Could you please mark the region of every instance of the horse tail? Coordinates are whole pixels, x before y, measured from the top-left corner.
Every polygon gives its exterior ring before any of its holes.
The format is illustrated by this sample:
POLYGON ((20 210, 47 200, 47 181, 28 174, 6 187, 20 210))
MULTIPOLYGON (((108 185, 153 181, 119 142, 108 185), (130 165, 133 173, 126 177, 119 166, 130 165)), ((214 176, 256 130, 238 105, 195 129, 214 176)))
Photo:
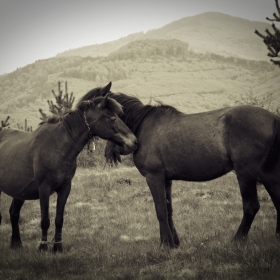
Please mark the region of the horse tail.
POLYGON ((270 170, 275 167, 280 158, 280 119, 278 118, 276 118, 274 124, 274 132, 272 144, 270 148, 267 156, 264 162, 263 167, 264 170, 270 170))

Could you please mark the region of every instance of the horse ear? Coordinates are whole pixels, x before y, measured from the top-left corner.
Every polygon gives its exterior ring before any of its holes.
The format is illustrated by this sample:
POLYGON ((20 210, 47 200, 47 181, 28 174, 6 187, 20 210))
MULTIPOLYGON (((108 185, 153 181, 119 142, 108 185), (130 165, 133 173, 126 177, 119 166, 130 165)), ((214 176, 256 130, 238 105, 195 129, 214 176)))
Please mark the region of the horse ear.
POLYGON ((106 107, 109 96, 108 93, 103 100, 98 104, 98 108, 103 109, 106 107))
POLYGON ((101 89, 100 91, 103 97, 104 96, 110 91, 110 90, 112 83, 111 81, 110 83, 101 89))

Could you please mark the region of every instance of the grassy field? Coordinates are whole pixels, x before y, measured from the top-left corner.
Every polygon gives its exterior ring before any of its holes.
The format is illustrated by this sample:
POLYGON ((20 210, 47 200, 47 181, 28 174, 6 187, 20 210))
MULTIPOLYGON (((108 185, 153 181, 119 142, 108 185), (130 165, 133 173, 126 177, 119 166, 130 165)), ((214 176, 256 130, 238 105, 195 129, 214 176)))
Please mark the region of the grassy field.
MULTIPOLYGON (((174 206, 174 220, 181 242, 180 248, 170 251, 159 247, 159 231, 153 201, 144 179, 134 167, 105 168, 105 170, 79 168, 73 181, 73 187, 66 208, 63 239, 64 243, 64 250, 63 254, 41 253, 37 250, 40 237, 40 214, 38 201, 26 201, 21 213, 20 225, 22 236, 23 248, 15 251, 9 248, 11 233, 8 211, 11 198, 2 194, 2 211, 3 219, 0 228, 0 279, 70 279, 234 279, 280 279, 280 245, 274 238, 276 215, 272 202, 263 187, 259 186, 259 196, 261 208, 254 221, 246 244, 235 244, 232 239, 242 218, 242 207, 240 194, 234 174, 229 174, 219 179, 204 183, 182 182, 174 182, 173 200, 174 206)), ((50 203, 51 226, 49 232, 49 241, 53 239, 56 195, 52 195, 50 203)))

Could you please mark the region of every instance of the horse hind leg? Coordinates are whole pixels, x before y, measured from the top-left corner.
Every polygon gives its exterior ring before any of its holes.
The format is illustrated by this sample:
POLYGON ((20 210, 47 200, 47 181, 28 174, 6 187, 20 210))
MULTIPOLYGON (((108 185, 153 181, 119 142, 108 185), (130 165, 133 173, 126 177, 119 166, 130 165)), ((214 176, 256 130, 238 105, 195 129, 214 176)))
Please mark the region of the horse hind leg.
POLYGON ((263 183, 265 188, 269 194, 272 200, 277 212, 277 216, 276 233, 276 237, 279 241, 280 239, 280 184, 278 172, 274 174, 266 174, 260 178, 263 183))
POLYGON ((172 217, 173 212, 172 203, 172 191, 171 193, 172 187, 172 181, 166 181, 165 188, 166 186, 166 199, 168 218, 168 222, 171 232, 172 233, 175 246, 175 247, 179 247, 180 243, 180 241, 175 228, 174 225, 172 217))
POLYGON ((246 239, 252 223, 260 207, 260 206, 257 194, 256 179, 252 177, 246 176, 242 176, 237 173, 237 177, 239 184, 241 194, 242 198, 243 208, 243 217, 240 225, 234 238, 234 240, 238 241, 239 240, 244 240, 246 239))
POLYGON ((12 227, 12 228, 11 247, 14 248, 20 247, 22 246, 21 237, 20 239, 19 222, 20 212, 21 208, 24 203, 24 200, 14 199, 13 199, 11 204, 9 212, 10 212, 10 219, 12 227))

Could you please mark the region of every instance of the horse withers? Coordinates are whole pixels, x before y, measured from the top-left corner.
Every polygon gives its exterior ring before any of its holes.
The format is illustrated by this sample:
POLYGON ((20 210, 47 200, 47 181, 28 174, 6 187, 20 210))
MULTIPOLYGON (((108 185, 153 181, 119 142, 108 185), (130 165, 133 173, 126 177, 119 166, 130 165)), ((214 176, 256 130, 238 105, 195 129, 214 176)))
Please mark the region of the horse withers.
MULTIPOLYGON (((260 207, 257 194, 257 180, 261 181, 271 197, 277 212, 276 235, 279 239, 280 230, 280 119, 273 114, 263 109, 251 106, 241 106, 224 108, 217 110, 195 114, 185 114, 170 106, 160 104, 156 106, 144 105, 138 98, 121 93, 115 94, 110 92, 111 83, 103 88, 94 88, 83 97, 89 99, 109 93, 110 97, 118 101, 123 107, 124 113, 121 118, 137 137, 139 146, 133 153, 133 160, 140 173, 145 177, 153 197, 160 229, 161 243, 173 247, 179 246, 179 239, 172 218, 172 199, 171 194, 172 180, 199 181, 205 181, 214 179, 234 170, 237 176, 242 198, 243 208, 243 217, 240 225, 235 235, 235 240, 242 240, 246 238, 254 218, 260 207)), ((116 161, 120 158, 120 154, 126 154, 126 151, 112 143, 108 142, 106 152, 108 158, 116 161)))
POLYGON ((20 212, 22 206, 25 200, 40 199, 42 239, 41 239, 40 250, 47 250, 47 233, 50 225, 49 212, 49 196, 56 191, 57 195, 57 202, 55 224, 54 251, 62 251, 62 233, 64 209, 69 194, 71 189, 71 182, 76 170, 76 158, 91 137, 96 136, 112 141, 127 150, 131 152, 137 148, 137 140, 134 135, 121 120, 118 116, 122 114, 122 108, 118 102, 106 96, 87 101, 80 102, 76 107, 76 109, 69 112, 60 118, 52 117, 47 121, 42 123, 34 132, 28 132, 11 129, 3 129, 0 133, 0 190, 13 198, 9 211, 12 228, 11 248, 20 247, 22 244, 18 225, 20 212))

